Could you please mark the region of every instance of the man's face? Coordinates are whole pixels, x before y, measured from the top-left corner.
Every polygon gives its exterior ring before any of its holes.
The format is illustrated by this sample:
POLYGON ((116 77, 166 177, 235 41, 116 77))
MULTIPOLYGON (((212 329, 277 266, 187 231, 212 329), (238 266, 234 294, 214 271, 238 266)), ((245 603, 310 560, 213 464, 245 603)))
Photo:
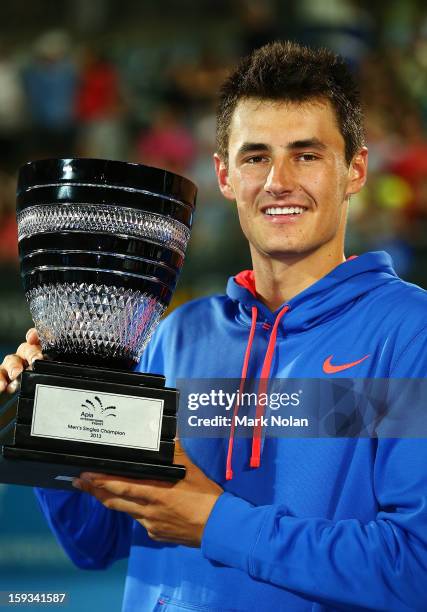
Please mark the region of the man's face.
POLYGON ((345 158, 345 144, 329 101, 320 99, 300 104, 252 99, 246 99, 239 102, 233 116, 230 129, 228 165, 215 156, 216 168, 221 191, 226 198, 236 201, 241 227, 251 246, 252 257, 283 259, 312 252, 328 243, 343 248, 348 196, 360 190, 366 178, 367 150, 363 150, 347 165, 345 158))

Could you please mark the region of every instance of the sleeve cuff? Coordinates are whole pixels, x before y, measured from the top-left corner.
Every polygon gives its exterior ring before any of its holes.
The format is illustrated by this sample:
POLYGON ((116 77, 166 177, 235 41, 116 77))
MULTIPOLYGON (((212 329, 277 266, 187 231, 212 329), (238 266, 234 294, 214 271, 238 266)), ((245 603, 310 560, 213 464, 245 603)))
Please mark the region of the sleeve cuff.
POLYGON ((250 556, 255 546, 261 529, 268 512, 268 506, 256 507, 246 501, 225 491, 218 499, 209 517, 204 530, 201 547, 202 553, 207 559, 250 573, 250 556))

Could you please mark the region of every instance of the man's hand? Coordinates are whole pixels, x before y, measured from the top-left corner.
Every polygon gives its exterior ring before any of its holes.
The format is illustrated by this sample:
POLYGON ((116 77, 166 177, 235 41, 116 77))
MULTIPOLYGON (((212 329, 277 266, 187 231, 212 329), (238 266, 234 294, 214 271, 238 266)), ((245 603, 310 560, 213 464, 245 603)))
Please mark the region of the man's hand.
POLYGON ((185 466, 187 470, 185 479, 174 483, 148 480, 144 481, 96 473, 83 473, 72 483, 75 487, 93 495, 107 508, 127 513, 145 527, 152 540, 181 544, 193 547, 199 547, 207 520, 216 501, 223 491, 221 487, 207 477, 188 457, 178 441, 176 441, 174 462, 185 466))
POLYGON ((0 366, 0 394, 5 390, 10 393, 14 393, 18 387, 17 377, 21 374, 24 369, 32 364, 35 359, 43 359, 42 350, 37 332, 35 328, 31 328, 26 335, 26 341, 19 346, 15 354, 7 355, 0 366))

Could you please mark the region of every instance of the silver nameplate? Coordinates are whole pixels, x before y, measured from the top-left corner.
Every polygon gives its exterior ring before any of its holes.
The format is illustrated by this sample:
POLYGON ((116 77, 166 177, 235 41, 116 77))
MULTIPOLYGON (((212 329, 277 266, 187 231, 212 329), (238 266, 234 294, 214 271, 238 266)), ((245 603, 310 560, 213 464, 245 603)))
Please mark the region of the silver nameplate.
POLYGON ((60 387, 36 384, 31 433, 34 436, 98 444, 127 447, 159 451, 164 400, 60 387))

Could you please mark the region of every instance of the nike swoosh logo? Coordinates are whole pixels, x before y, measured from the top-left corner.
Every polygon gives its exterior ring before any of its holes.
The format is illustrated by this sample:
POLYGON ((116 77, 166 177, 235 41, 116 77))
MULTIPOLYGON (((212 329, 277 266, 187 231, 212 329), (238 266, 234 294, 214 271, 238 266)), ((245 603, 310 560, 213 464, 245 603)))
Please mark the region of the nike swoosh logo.
POLYGON ((323 366, 323 371, 328 374, 333 374, 353 367, 359 364, 368 358, 370 356, 369 354, 356 361, 349 363, 338 365, 334 365, 330 363, 334 355, 331 355, 324 361, 323 366))

